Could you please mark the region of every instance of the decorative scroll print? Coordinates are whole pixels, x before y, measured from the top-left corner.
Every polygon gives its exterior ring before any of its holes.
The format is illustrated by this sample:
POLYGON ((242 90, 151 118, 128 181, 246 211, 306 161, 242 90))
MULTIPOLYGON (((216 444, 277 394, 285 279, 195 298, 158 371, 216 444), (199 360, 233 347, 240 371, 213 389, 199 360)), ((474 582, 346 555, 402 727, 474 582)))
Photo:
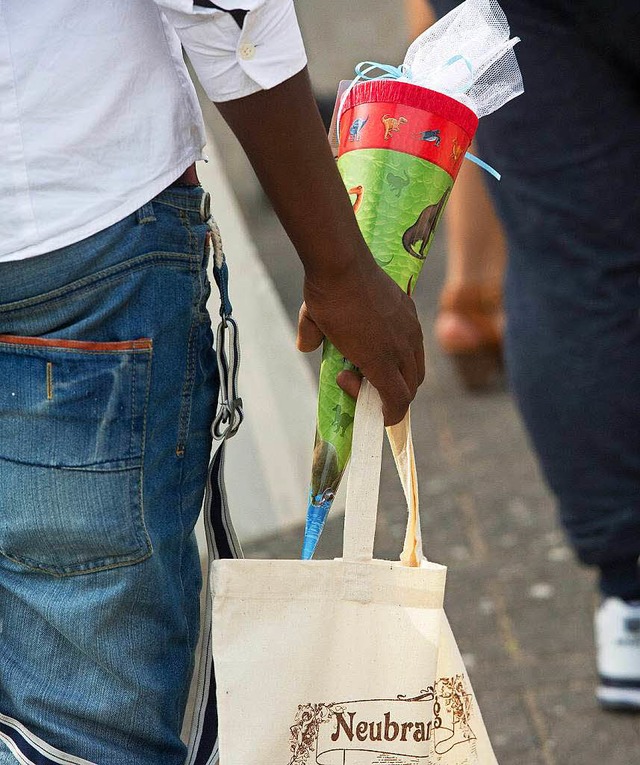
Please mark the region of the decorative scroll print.
POLYGON ((385 763, 392 765, 424 765, 426 761, 446 765, 454 762, 447 755, 455 746, 468 745, 467 753, 461 750, 455 761, 459 765, 458 757, 463 755, 465 764, 474 762, 476 738, 470 726, 473 700, 467 689, 464 674, 441 678, 432 685, 411 696, 404 694, 389 699, 364 699, 337 703, 300 705, 291 732, 290 744, 291 758, 288 765, 374 765, 385 763))
POLYGON ((291 743, 290 747, 292 755, 288 765, 306 765, 312 749, 316 744, 318 737, 320 726, 333 718, 335 704, 308 704, 299 706, 294 725, 290 728, 291 734, 291 743))
POLYGON ((425 689, 420 691, 420 693, 416 696, 409 698, 405 695, 398 695, 398 700, 413 702, 422 701, 430 701, 435 700, 435 693, 434 686, 429 686, 425 689))

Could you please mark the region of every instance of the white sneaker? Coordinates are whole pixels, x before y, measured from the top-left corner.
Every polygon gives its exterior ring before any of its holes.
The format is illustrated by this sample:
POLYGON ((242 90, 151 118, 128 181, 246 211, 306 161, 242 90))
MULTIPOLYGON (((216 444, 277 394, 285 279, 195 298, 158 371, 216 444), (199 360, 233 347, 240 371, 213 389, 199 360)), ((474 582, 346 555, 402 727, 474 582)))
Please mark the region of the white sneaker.
POLYGON ((640 712, 640 602, 627 603, 618 598, 610 597, 603 601, 595 616, 595 632, 597 652, 597 665, 600 682, 595 695, 603 708, 611 710, 636 710, 640 712))

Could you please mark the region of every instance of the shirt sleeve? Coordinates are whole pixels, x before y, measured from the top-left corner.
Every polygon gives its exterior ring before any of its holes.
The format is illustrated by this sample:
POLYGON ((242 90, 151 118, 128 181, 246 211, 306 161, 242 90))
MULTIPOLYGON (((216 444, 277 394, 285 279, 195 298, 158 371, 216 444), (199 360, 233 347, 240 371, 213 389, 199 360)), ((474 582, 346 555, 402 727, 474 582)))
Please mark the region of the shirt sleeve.
POLYGON ((155 0, 176 32, 207 95, 216 103, 243 97, 258 91, 274 87, 303 69, 307 61, 305 50, 296 16, 293 0, 215 0, 215 8, 194 6, 193 0, 155 0), (244 15, 236 13, 232 15, 229 11, 247 11, 244 15))

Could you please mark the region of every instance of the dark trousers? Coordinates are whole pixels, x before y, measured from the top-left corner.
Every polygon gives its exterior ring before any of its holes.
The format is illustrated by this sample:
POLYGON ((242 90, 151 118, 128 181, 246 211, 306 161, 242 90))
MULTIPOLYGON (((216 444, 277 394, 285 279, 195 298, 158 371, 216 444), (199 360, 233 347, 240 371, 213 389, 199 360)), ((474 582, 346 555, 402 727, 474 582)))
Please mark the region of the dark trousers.
MULTIPOLYGON (((478 137, 480 155, 504 175, 500 183, 487 179, 508 236, 510 254, 505 292, 508 321, 506 348, 511 385, 546 477, 559 502, 561 518, 580 559, 610 569, 640 556, 640 195, 637 190, 640 161, 640 14, 635 1, 584 2, 505 0, 501 3, 511 24, 512 34, 523 38, 516 48, 526 93, 481 121, 478 137)), ((446 12, 451 3, 435 2, 438 12, 446 12)))

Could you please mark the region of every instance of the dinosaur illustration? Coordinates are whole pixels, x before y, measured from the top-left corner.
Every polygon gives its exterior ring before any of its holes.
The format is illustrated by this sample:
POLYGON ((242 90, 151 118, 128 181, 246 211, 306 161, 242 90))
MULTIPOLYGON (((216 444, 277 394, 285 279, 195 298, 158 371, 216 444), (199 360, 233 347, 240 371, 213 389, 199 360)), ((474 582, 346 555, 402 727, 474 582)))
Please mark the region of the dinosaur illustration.
POLYGON ((337 490, 345 466, 339 466, 337 452, 334 445, 322 439, 317 432, 314 448, 314 457, 309 501, 311 505, 322 509, 330 507, 337 490))
POLYGON ((419 132, 413 134, 415 138, 424 141, 431 142, 435 143, 436 146, 440 146, 441 141, 440 132, 439 128, 434 130, 428 130, 419 132))
POLYGON ((462 149, 458 143, 457 138, 454 138, 451 151, 451 160, 453 163, 457 163, 462 153, 462 149))
POLYGON ((421 260, 424 260, 430 243, 430 239, 445 206, 450 192, 448 189, 438 202, 427 207, 421 212, 414 225, 407 229, 404 233, 402 240, 404 248, 408 253, 421 260), (416 250, 414 246, 418 244, 420 241, 420 247, 416 250))
POLYGON ((361 133, 364 127, 368 121, 369 117, 368 116, 364 119, 360 118, 356 118, 352 124, 349 131, 349 141, 360 141, 361 137, 361 133))
POLYGON ((387 180, 393 192, 397 198, 399 198, 404 188, 405 188, 409 185, 410 181, 409 176, 405 170, 403 177, 389 173, 387 176, 387 180))
POLYGON ((334 431, 338 432, 339 430, 341 436, 344 436, 348 427, 353 424, 354 417, 347 412, 343 412, 340 404, 338 404, 331 409, 336 413, 332 425, 334 431))
POLYGON ((385 128, 384 139, 386 140, 390 139, 392 133, 399 132, 402 125, 407 123, 409 121, 404 117, 395 118, 390 115, 386 114, 381 118, 385 128))
POLYGON ((364 195, 364 190, 362 185, 358 185, 348 190, 348 195, 355 195, 356 198, 353 203, 353 210, 356 214, 362 203, 363 193, 364 195))

